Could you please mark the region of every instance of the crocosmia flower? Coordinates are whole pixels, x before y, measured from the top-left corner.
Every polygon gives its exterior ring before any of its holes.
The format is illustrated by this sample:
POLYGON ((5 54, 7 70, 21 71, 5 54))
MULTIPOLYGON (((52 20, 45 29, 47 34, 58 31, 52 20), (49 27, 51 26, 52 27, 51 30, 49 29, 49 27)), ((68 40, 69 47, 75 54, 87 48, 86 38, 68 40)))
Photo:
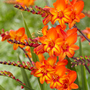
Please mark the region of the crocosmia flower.
POLYGON ((60 25, 63 26, 66 24, 64 23, 69 23, 71 20, 70 16, 71 14, 71 10, 69 6, 68 8, 68 6, 65 2, 65 0, 58 0, 53 4, 54 6, 55 7, 50 9, 50 13, 53 15, 52 20, 52 24, 53 24, 57 21, 59 21, 60 25))
POLYGON ((82 12, 82 11, 84 7, 84 2, 81 0, 72 0, 71 5, 72 10, 71 8, 72 12, 70 16, 72 20, 69 24, 70 29, 76 22, 80 22, 80 19, 84 18, 85 16, 82 12))
MULTIPOLYGON (((28 41, 27 35, 25 34, 25 30, 22 26, 22 28, 17 29, 19 30, 13 31, 15 30, 10 30, 9 34, 10 36, 10 38, 8 39, 15 41, 19 41, 23 43, 25 43, 25 41, 28 41)), ((22 47, 24 46, 19 44, 13 43, 13 48, 15 51, 18 47, 18 46, 22 47)), ((11 43, 11 42, 10 41, 10 43, 11 43)))
POLYGON ((68 57, 73 57, 75 53, 74 50, 78 50, 80 48, 76 45, 75 44, 77 40, 77 30, 78 29, 74 28, 70 30, 69 29, 66 33, 66 36, 64 40, 64 42, 61 47, 61 52, 59 56, 60 60, 63 60, 67 54, 68 57))
POLYGON ((58 56, 60 54, 60 51, 61 51, 61 44, 63 43, 63 38, 61 38, 61 36, 63 32, 63 36, 65 32, 63 30, 60 30, 61 27, 60 26, 58 26, 55 28, 53 27, 48 30, 47 30, 48 26, 46 26, 42 29, 43 36, 39 38, 39 40, 42 44, 40 46, 36 47, 34 50, 36 54, 43 53, 43 50, 44 52, 48 52, 50 56, 53 56, 54 55, 58 56), (59 34, 59 33, 61 33, 59 34), (60 35, 61 34, 61 35, 60 35), (40 49, 39 49, 40 48, 40 49))
POLYGON ((17 0, 15 1, 24 7, 27 6, 28 7, 35 4, 34 3, 35 0, 17 0))
POLYGON ((58 90, 67 90, 78 89, 78 85, 73 82, 76 80, 77 75, 75 71, 70 71, 67 76, 64 76, 64 77, 60 79, 60 81, 62 85, 58 90))

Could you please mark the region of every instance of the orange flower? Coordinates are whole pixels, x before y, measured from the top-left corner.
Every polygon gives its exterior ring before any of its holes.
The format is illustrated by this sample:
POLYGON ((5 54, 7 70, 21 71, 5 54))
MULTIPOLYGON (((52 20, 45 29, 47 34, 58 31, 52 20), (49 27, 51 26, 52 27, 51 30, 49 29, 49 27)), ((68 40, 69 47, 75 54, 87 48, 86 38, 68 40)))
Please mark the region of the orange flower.
POLYGON ((48 60, 43 60, 43 62, 37 62, 35 63, 36 67, 36 69, 35 70, 31 72, 34 76, 39 77, 40 77, 40 83, 43 84, 45 80, 46 81, 50 80, 51 76, 51 73, 54 73, 54 69, 55 63, 57 58, 55 57, 49 57, 48 60))
POLYGON ((70 30, 69 30, 66 32, 67 36, 65 38, 64 42, 61 47, 61 51, 59 56, 59 60, 63 60, 67 54, 68 57, 73 57, 74 53, 75 53, 74 50, 78 50, 80 48, 76 45, 73 44, 76 43, 77 39, 77 30, 78 29, 74 28, 70 30))
POLYGON ((78 89, 78 85, 73 82, 76 80, 77 75, 75 71, 70 71, 67 76, 64 77, 60 79, 60 81, 62 85, 63 86, 58 89, 59 90, 65 90, 78 89))
MULTIPOLYGON (((15 41, 13 40, 19 41, 25 43, 25 41, 28 41, 27 35, 25 34, 25 30, 22 26, 22 28, 17 29, 19 30, 13 31, 15 30, 10 30, 9 34, 10 36, 9 40, 10 39, 12 40, 15 41)), ((14 43, 13 48, 15 50, 19 47, 17 46, 23 47, 23 45, 21 45, 14 43)))
POLYGON ((54 27, 50 28, 49 30, 47 30, 48 26, 46 26, 42 29, 43 36, 39 38, 40 42, 43 43, 40 46, 36 47, 36 49, 34 50, 36 54, 42 53, 43 50, 44 52, 48 52, 50 56, 53 56, 54 55, 58 56, 60 53, 61 50, 60 50, 61 45, 63 43, 63 38, 61 38, 61 35, 64 36, 64 34, 65 32, 63 30, 60 30, 61 27, 58 25, 55 29, 54 27), (37 48, 41 47, 40 49, 37 48), (62 35, 63 32, 63 35, 62 35), (59 34, 59 33, 61 33, 59 34), (41 46, 42 46, 42 47, 41 46), (38 52, 38 53, 37 53, 38 52))
POLYGON ((64 65, 59 65, 61 66, 56 66, 55 70, 54 68, 55 72, 51 74, 51 79, 45 82, 50 83, 50 87, 51 89, 56 88, 57 89, 63 85, 61 84, 60 80, 65 74, 66 69, 64 65))
MULTIPOLYGON (((49 57, 46 61, 45 59, 43 56, 43 61, 40 57, 40 61, 42 62, 37 62, 35 63, 36 67, 33 71, 32 69, 31 75, 32 74, 37 77, 40 77, 40 81, 42 85, 43 84, 45 80, 47 84, 48 83, 49 84, 50 82, 50 87, 52 88, 56 88, 60 87, 60 84, 59 79, 64 75, 66 70, 65 65, 67 65, 67 60, 64 61, 64 60, 60 62, 59 61, 57 65, 56 60, 58 59, 55 57, 49 57)), ((41 54, 40 56, 42 57, 41 54)))
POLYGON ((30 5, 34 5, 34 1, 36 0, 17 0, 15 1, 24 7, 26 6, 29 7, 30 5))
POLYGON ((55 7, 50 9, 50 13, 53 15, 52 18, 52 23, 53 25, 56 21, 60 21, 59 22, 62 27, 66 24, 64 23, 68 23, 71 22, 71 17, 70 19, 71 12, 71 8, 67 6, 69 5, 67 5, 65 0, 58 0, 53 4, 54 6, 55 7))
POLYGON ((80 19, 84 18, 86 16, 82 13, 81 13, 84 7, 84 2, 81 0, 72 0, 71 4, 72 10, 72 14, 70 16, 72 20, 69 24, 70 29, 76 22, 80 22, 80 19))

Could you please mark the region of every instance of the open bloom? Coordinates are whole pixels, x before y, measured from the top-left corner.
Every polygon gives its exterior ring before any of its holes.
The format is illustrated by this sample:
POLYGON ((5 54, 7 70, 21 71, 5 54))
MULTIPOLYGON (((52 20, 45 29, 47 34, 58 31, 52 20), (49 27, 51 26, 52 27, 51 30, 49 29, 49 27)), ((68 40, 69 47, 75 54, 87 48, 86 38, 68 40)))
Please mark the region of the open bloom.
POLYGON ((48 26, 45 26, 45 28, 44 26, 42 30, 43 36, 39 38, 39 40, 42 44, 34 49, 34 50, 36 54, 43 53, 43 51, 46 52, 48 52, 50 56, 54 56, 54 55, 58 56, 59 55, 61 50, 59 49, 61 49, 61 45, 63 42, 63 38, 61 38, 62 33, 64 35, 65 32, 62 30, 59 29, 62 27, 58 26, 55 28, 53 27, 48 30, 47 31, 48 26), (60 33, 60 34, 59 35, 59 33, 60 33), (40 47, 41 47, 41 48, 40 49, 40 47))
POLYGON ((78 89, 78 85, 73 82, 76 80, 77 75, 75 71, 70 71, 67 76, 64 77, 60 79, 60 81, 62 85, 61 88, 60 86, 58 90, 65 90, 78 89))
POLYGON ((42 85, 44 82, 45 81, 46 81, 50 80, 51 76, 51 73, 54 73, 54 68, 56 60, 56 57, 51 58, 53 57, 49 57, 48 60, 45 60, 44 57, 42 61, 41 59, 42 62, 37 62, 35 63, 36 69, 35 70, 31 72, 34 76, 39 77, 40 77, 40 81, 42 85))
POLYGON ((55 7, 50 9, 50 13, 53 15, 52 18, 52 23, 53 25, 56 21, 60 21, 59 22, 62 27, 66 24, 64 23, 69 23, 71 20, 70 16, 71 14, 71 10, 69 6, 68 8, 68 6, 65 1, 66 0, 58 0, 53 4, 54 6, 55 7))
POLYGON ((71 5, 72 10, 71 8, 72 12, 70 16, 72 21, 69 23, 69 27, 71 28, 76 22, 80 22, 80 19, 84 18, 85 16, 82 12, 82 11, 84 7, 84 2, 81 0, 72 0, 71 5))
POLYGON ((43 60, 40 60, 40 62, 36 62, 35 64, 36 68, 34 70, 33 69, 31 73, 35 76, 38 77, 40 77, 40 81, 42 85, 43 84, 45 80, 46 83, 50 83, 51 85, 50 86, 51 88, 55 88, 60 87, 56 85, 60 85, 60 82, 57 81, 59 81, 59 77, 60 78, 64 75, 66 70, 65 65, 67 65, 67 61, 66 59, 64 63, 64 61, 58 63, 58 66, 56 62, 57 58, 55 56, 53 57, 49 57, 46 61, 44 57, 43 60))
POLYGON ((75 52, 74 51, 79 49, 80 48, 76 45, 73 45, 76 43, 77 39, 77 29, 75 28, 72 29, 67 31, 66 33, 63 29, 63 27, 62 29, 60 25, 57 25, 55 28, 53 27, 48 30, 47 29, 48 26, 45 26, 42 30, 43 36, 39 38, 39 40, 42 44, 34 49, 34 52, 37 54, 41 53, 48 52, 50 56, 55 56, 53 55, 58 56, 59 56, 59 60, 63 60, 67 54, 68 57, 72 57, 73 56, 75 52))
POLYGON ((78 50, 80 48, 76 45, 75 44, 77 40, 77 30, 78 29, 74 28, 72 29, 71 29, 66 32, 66 36, 64 40, 64 42, 61 47, 61 52, 59 56, 59 59, 62 60, 64 59, 66 55, 69 57, 73 57, 75 52, 74 51, 74 50, 78 50))
MULTIPOLYGON (((25 30, 22 26, 22 28, 17 29, 19 30, 13 31, 15 30, 10 30, 9 34, 10 36, 10 38, 8 39, 15 41, 19 41, 23 43, 25 43, 25 41, 28 41, 27 35, 25 34, 25 30)), ((13 43, 13 48, 15 51, 18 47, 18 46, 22 47, 24 46, 19 44, 13 43)), ((11 42, 10 41, 10 43, 11 43, 11 42)))

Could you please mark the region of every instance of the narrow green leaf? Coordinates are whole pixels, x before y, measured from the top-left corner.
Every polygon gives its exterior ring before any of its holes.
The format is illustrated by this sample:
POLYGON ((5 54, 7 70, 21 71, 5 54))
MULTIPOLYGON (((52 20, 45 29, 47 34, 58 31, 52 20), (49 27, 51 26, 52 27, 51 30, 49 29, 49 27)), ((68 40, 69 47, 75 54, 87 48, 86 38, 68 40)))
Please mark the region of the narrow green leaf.
MULTIPOLYGON (((27 75, 25 70, 22 68, 21 67, 21 71, 23 79, 23 80, 27 87, 28 85, 29 89, 27 88, 24 89, 27 90, 32 90, 32 88, 27 75)), ((19 60, 21 63, 22 64, 21 60, 20 59, 18 55, 19 60)))
POLYGON ((5 90, 1 85, 0 86, 0 90, 5 90))
MULTIPOLYGON (((30 37, 32 40, 32 37, 27 25, 25 20, 23 14, 22 15, 23 19, 26 31, 26 33, 29 39, 30 37)), ((34 62, 38 61, 38 57, 37 56, 33 51, 34 48, 30 47, 31 55, 32 53, 32 58, 34 62)), ((43 88, 43 84, 40 83, 39 79, 37 79, 38 81, 39 87, 40 85, 40 90, 45 90, 43 88)))
MULTIPOLYGON (((81 65, 80 68, 81 66, 81 74, 82 86, 82 90, 88 90, 87 82, 86 77, 85 66, 81 65)), ((83 56, 83 52, 82 48, 81 39, 79 39, 79 47, 80 49, 79 50, 80 56, 83 56)))
MULTIPOLYGON (((25 20, 23 14, 22 15, 25 27, 26 33, 29 39, 30 37, 32 40, 32 37, 27 25, 25 20)), ((32 53, 32 58, 34 62, 38 61, 38 57, 36 55, 33 51, 34 48, 32 47, 30 47, 31 55, 32 53)))

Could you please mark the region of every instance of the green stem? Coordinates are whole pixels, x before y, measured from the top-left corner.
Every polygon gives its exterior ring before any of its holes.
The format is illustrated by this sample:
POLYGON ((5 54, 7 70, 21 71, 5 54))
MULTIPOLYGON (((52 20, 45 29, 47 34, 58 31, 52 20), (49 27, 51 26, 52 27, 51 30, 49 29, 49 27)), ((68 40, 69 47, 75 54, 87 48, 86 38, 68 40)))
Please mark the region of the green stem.
MULTIPOLYGON (((87 82, 86 77, 85 66, 81 65, 80 67, 81 71, 81 75, 82 85, 82 90, 88 90, 87 82)), ((79 50, 80 56, 83 56, 82 46, 81 41, 81 39, 79 39, 79 45, 80 49, 79 50)))

